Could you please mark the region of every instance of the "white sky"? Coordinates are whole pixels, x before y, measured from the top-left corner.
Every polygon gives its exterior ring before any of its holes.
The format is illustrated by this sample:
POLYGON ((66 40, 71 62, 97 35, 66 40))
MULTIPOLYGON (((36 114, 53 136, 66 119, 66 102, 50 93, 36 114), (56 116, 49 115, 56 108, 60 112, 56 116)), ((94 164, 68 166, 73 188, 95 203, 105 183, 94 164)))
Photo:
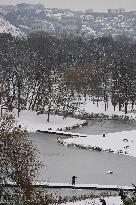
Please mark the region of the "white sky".
POLYGON ((74 10, 84 10, 89 8, 93 8, 96 11, 105 11, 109 8, 124 8, 127 10, 136 10, 136 0, 0 0, 0 4, 15 4, 23 2, 30 3, 44 3, 46 7, 63 8, 70 8, 74 10))

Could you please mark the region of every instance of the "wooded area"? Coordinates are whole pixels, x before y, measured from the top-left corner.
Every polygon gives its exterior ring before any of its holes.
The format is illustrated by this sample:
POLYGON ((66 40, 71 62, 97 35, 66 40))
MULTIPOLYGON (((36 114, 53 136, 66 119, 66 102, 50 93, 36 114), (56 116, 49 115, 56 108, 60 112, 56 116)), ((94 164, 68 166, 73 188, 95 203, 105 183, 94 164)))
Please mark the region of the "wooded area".
POLYGON ((91 99, 96 100, 98 105, 99 100, 103 100, 105 103, 105 109, 106 111, 108 101, 111 101, 115 110, 117 103, 119 111, 123 105, 125 108, 125 113, 127 113, 127 107, 128 103, 132 103, 132 111, 136 98, 136 44, 130 41, 127 37, 123 36, 114 41, 111 37, 104 37, 88 40, 77 36, 65 37, 59 39, 44 33, 37 35, 33 35, 23 38, 14 37, 9 34, 0 34, 0 87, 0 105, 5 97, 8 105, 11 104, 18 109, 18 116, 21 109, 25 109, 34 110, 39 113, 48 112, 48 122, 51 113, 58 114, 60 113, 66 116, 79 108, 80 104, 86 100, 86 96, 90 96, 91 99))

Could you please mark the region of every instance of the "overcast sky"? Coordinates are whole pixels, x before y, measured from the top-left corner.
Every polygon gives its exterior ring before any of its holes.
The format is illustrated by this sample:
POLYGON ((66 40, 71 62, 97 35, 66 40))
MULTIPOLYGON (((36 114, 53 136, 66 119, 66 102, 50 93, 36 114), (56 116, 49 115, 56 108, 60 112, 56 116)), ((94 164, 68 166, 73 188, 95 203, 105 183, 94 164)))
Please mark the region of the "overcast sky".
POLYGON ((32 3, 44 3, 46 7, 64 8, 70 8, 74 10, 84 10, 89 8, 93 8, 96 11, 106 11, 108 7, 109 8, 124 8, 127 10, 136 10, 136 0, 0 0, 0 4, 15 4, 23 2, 32 3))

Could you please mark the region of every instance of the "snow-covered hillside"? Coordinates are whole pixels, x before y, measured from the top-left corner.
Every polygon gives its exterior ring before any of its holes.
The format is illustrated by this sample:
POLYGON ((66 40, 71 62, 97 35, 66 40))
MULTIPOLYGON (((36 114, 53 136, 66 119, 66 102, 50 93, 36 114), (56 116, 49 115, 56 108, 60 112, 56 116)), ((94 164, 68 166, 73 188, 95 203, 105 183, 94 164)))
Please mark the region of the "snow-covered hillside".
POLYGON ((23 36, 24 34, 20 29, 15 27, 14 25, 10 24, 11 23, 7 21, 4 17, 0 15, 0 33, 10 33, 14 36, 23 36))

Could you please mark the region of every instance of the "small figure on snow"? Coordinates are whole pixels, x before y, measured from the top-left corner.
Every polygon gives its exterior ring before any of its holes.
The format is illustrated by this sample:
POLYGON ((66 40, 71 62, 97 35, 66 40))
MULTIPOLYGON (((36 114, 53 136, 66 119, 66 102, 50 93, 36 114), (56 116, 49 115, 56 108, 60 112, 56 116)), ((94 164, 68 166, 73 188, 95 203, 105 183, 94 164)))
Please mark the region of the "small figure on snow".
POLYGON ((102 205, 106 205, 106 201, 104 199, 100 198, 100 203, 101 201, 102 205))
POLYGON ((76 176, 72 176, 72 185, 75 185, 75 180, 77 177, 76 176))
POLYGON ((107 134, 103 133, 103 137, 106 137, 106 135, 107 134))

